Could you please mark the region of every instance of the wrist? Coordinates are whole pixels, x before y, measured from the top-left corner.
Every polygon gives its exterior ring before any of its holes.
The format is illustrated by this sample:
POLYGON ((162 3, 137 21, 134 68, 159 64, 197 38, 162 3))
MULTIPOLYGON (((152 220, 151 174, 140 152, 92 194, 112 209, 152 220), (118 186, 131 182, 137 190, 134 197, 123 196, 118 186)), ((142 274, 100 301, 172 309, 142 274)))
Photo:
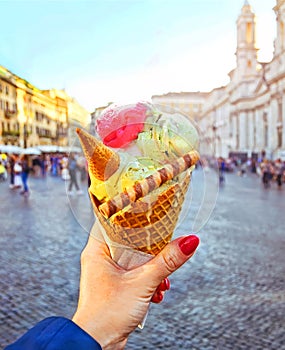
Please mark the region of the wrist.
POLYGON ((127 338, 118 336, 113 329, 113 332, 110 324, 103 328, 101 321, 97 320, 97 322, 93 320, 88 320, 88 318, 79 315, 76 312, 72 319, 72 321, 76 324, 87 333, 96 341, 100 344, 102 350, 123 350, 127 342, 127 338))

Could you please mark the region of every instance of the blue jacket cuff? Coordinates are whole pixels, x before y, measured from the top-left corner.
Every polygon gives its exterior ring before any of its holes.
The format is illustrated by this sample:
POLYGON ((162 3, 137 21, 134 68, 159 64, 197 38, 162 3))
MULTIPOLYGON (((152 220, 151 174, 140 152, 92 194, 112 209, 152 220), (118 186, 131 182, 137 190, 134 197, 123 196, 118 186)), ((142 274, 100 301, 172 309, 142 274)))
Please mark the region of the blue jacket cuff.
POLYGON ((6 347, 5 350, 68 350, 102 350, 101 346, 88 334, 73 322, 71 320, 61 317, 49 317, 38 323, 14 343, 6 347))

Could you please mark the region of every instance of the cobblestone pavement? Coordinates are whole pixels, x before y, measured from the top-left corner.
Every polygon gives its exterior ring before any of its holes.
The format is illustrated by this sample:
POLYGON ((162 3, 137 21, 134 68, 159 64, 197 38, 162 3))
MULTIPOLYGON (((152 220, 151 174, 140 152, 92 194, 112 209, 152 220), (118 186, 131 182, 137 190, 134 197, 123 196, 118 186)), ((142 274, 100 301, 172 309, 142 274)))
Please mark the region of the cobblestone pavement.
MULTIPOLYGON (((284 232, 285 186, 279 191, 275 185, 264 191, 259 180, 251 176, 242 178, 232 174, 227 174, 226 183, 220 190, 217 204, 210 220, 200 232, 201 244, 193 259, 185 265, 171 277, 171 288, 161 305, 151 305, 150 312, 144 329, 134 331, 125 349, 183 349, 187 350, 240 349, 285 349, 285 237, 284 232)), ((8 182, 0 183, 0 241, 1 247, 0 264, 0 348, 11 342, 40 319, 53 315, 71 317, 75 309, 78 294, 79 268, 80 253, 89 235, 79 222, 88 229, 93 220, 93 214, 86 195, 71 198, 73 213, 70 208, 63 181, 58 178, 49 177, 45 179, 30 179, 32 194, 28 199, 8 189, 8 182)), ((178 231, 188 233, 188 224, 186 220, 178 231)))

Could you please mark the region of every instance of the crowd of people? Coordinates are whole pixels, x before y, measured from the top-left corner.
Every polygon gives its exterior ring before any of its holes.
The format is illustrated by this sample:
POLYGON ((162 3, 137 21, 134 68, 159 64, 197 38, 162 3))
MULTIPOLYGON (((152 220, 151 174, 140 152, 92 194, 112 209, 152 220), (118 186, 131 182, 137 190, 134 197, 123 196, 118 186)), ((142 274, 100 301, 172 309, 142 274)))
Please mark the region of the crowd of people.
POLYGON ((48 175, 53 176, 60 177, 65 181, 69 181, 68 191, 69 195, 74 195, 73 188, 75 188, 77 194, 83 194, 78 183, 78 175, 81 181, 84 181, 88 179, 87 164, 85 158, 77 154, 70 154, 70 155, 58 153, 36 155, 16 154, 8 154, 2 153, 0 156, 0 181, 7 181, 11 190, 15 190, 20 189, 20 194, 24 196, 29 196, 30 192, 28 181, 30 175, 34 177, 40 177, 44 178, 48 175))
POLYGON ((269 188, 274 182, 278 188, 281 188, 283 183, 285 183, 285 161, 283 161, 279 158, 273 161, 266 158, 265 157, 259 160, 255 159, 247 159, 245 162, 233 157, 227 159, 220 157, 218 159, 218 164, 220 179, 220 183, 225 182, 225 172, 236 172, 240 176, 245 176, 249 174, 253 174, 260 178, 262 183, 265 188, 269 188))
MULTIPOLYGON (((48 154, 44 153, 38 156, 28 155, 6 154, 2 153, 0 156, 0 181, 9 181, 9 185, 11 189, 21 189, 20 194, 26 196, 30 194, 28 183, 28 179, 30 174, 34 177, 46 177, 48 173, 51 176, 59 176, 65 181, 69 181, 68 190, 68 195, 74 195, 73 189, 79 195, 83 193, 79 185, 79 180, 82 182, 88 179, 87 162, 83 155, 75 154, 69 154, 56 153, 48 154)), ((205 168, 210 167, 214 167, 217 163, 219 172, 219 181, 222 186, 225 182, 227 172, 234 172, 240 176, 245 176, 252 174, 261 179, 263 186, 267 188, 274 184, 280 189, 285 182, 285 162, 280 159, 273 161, 265 158, 259 159, 248 159, 244 161, 238 158, 233 157, 225 158, 220 157, 216 160, 210 159, 203 159, 203 165, 205 168)))

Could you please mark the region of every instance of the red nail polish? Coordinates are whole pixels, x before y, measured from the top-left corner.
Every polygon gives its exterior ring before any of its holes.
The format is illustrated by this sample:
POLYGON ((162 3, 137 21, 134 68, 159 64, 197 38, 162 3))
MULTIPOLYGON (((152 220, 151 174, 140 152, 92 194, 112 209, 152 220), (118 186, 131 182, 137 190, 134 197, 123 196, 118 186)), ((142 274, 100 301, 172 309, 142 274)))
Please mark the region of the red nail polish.
POLYGON ((198 237, 194 235, 190 235, 183 238, 179 241, 179 247, 183 254, 187 255, 187 256, 192 254, 196 249, 199 244, 199 239, 198 237))
POLYGON ((168 290, 170 289, 170 282, 168 278, 166 278, 164 279, 165 289, 168 290))
POLYGON ((170 283, 168 278, 165 278, 160 284, 157 289, 159 291, 166 291, 170 289, 170 283))
POLYGON ((156 303, 160 303, 163 299, 163 295, 160 291, 156 291, 151 300, 151 302, 156 303))
POLYGON ((158 292, 157 295, 158 302, 161 302, 163 299, 163 294, 160 292, 158 292))

